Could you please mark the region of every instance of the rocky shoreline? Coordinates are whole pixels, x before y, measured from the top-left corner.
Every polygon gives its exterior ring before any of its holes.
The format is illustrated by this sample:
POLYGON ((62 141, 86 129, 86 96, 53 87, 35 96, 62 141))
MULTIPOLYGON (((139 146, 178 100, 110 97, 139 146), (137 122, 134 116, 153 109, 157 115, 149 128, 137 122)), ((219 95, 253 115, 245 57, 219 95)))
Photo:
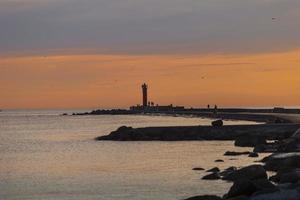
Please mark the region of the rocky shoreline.
POLYGON ((112 132, 108 135, 97 137, 96 140, 103 140, 126 141, 174 141, 197 140, 235 140, 241 137, 247 136, 252 138, 257 137, 263 138, 266 140, 280 140, 288 138, 298 129, 300 128, 300 124, 261 124, 257 125, 232 125, 216 127, 212 126, 189 126, 167 127, 157 127, 135 128, 123 126, 116 130, 112 132))
MULTIPOLYGON (((223 126, 220 120, 212 122, 212 126, 159 127, 133 128, 124 126, 110 133, 109 135, 97 137, 96 140, 133 141, 173 141, 196 140, 233 140, 235 146, 244 147, 253 147, 253 152, 246 151, 240 152, 224 152, 224 156, 240 156, 259 157, 258 153, 263 153, 267 152, 272 154, 264 158, 259 162, 241 168, 237 168, 233 166, 222 171, 217 167, 207 170, 207 174, 201 178, 209 181, 220 180, 231 182, 232 185, 228 192, 221 197, 214 195, 205 195, 192 197, 185 200, 300 200, 300 123, 294 123, 263 124, 255 125, 239 125, 223 126)), ((206 170, 200 167, 197 167, 192 170, 206 170)), ((225 162, 221 158, 214 162, 225 162)))
MULTIPOLYGON (((278 141, 279 145, 273 148, 276 153, 274 153, 264 158, 259 162, 262 164, 254 164, 238 169, 235 167, 231 167, 221 171, 216 167, 206 171, 210 173, 201 178, 207 180, 222 180, 232 182, 233 184, 227 193, 221 197, 214 195, 207 195, 197 196, 186 199, 187 200, 266 200, 300 200, 300 129, 298 129, 292 136, 284 140, 278 141), (269 176, 271 171, 274 175, 269 176)), ((237 154, 229 154, 233 156, 249 154, 250 157, 251 152, 234 152, 237 154)), ((199 167, 192 170, 205 170, 199 167)), ((224 155, 228 154, 227 151, 224 155)))

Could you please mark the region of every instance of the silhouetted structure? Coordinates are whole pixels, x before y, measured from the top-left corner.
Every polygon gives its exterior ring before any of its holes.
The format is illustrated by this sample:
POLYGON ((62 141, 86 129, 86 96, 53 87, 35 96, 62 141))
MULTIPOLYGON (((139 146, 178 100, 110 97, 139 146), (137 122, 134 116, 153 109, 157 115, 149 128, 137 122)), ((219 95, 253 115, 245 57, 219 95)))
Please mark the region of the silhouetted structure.
POLYGON ((155 105, 153 101, 148 101, 148 86, 145 82, 142 86, 142 94, 143 100, 142 105, 131 106, 130 109, 130 111, 134 113, 139 112, 167 112, 184 111, 185 108, 182 106, 173 106, 172 104, 164 106, 159 105, 157 104, 155 105))
POLYGON ((148 87, 145 83, 142 85, 143 100, 143 106, 146 107, 147 107, 148 97, 147 91, 148 87))

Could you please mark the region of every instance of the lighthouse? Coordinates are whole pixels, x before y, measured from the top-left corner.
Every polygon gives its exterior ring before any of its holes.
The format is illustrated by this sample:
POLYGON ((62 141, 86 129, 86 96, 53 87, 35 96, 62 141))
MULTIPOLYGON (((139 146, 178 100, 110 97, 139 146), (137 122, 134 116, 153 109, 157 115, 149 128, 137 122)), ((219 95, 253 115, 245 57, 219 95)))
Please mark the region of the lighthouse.
POLYGON ((143 107, 147 107, 148 98, 148 94, 147 93, 148 87, 146 83, 145 82, 142 86, 142 90, 143 102, 143 107))

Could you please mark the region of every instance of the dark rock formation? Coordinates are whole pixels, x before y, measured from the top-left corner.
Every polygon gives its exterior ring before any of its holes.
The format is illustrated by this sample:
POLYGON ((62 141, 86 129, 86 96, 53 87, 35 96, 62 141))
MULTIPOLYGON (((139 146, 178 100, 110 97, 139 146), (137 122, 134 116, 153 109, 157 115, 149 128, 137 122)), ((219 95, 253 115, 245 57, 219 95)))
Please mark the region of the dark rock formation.
POLYGON ((213 173, 206 175, 201 178, 204 180, 217 180, 221 178, 219 174, 217 172, 213 172, 213 173))
POLYGON ((267 174, 265 170, 262 165, 251 165, 234 171, 231 173, 230 173, 222 178, 224 180, 235 181, 241 179, 247 179, 252 180, 261 179, 265 179, 267 178, 267 174))
POLYGON ((238 169, 235 167, 230 167, 226 169, 219 173, 219 175, 223 177, 228 175, 234 171, 238 169))
POLYGON ((214 168, 208 170, 205 172, 214 172, 212 173, 220 172, 220 169, 218 167, 214 167, 214 168))
POLYGON ((184 200, 222 200, 222 198, 214 195, 203 195, 201 196, 197 196, 186 199, 184 200))
POLYGON ((244 135, 248 135, 252 137, 264 137, 269 140, 278 140, 285 139, 293 135, 294 132, 299 128, 300 128, 300 124, 264 124, 262 125, 234 125, 218 127, 206 126, 191 126, 169 127, 159 127, 137 128, 125 128, 119 129, 106 136, 101 136, 95 139, 100 140, 130 141, 173 141, 196 140, 233 140, 244 135))
POLYGON ((200 167, 196 167, 191 170, 198 171, 202 171, 206 169, 200 167))
POLYGON ((236 180, 226 196, 228 198, 243 196, 250 196, 255 193, 259 191, 269 190, 272 189, 272 190, 276 188, 276 186, 266 179, 251 180, 247 179, 238 179, 240 180, 236 180))
POLYGON ((274 143, 270 144, 262 144, 255 146, 254 150, 253 151, 253 152, 260 153, 273 153, 278 151, 278 144, 274 143))
POLYGON ((279 179, 279 183, 296 183, 300 181, 300 169, 295 169, 297 170, 290 171, 285 173, 281 173, 279 179))
POLYGON ((262 160, 265 164, 264 168, 269 171, 284 171, 293 169, 300 168, 300 153, 280 153, 278 154, 273 154, 267 157, 262 160))
POLYGON ((278 148, 278 152, 300 152, 300 129, 298 129, 291 137, 280 142, 278 148))
POLYGON ((255 152, 251 152, 248 157, 258 157, 260 156, 256 153, 255 152))
POLYGON ((238 152, 228 151, 224 153, 224 156, 235 156, 244 155, 248 155, 252 152, 247 151, 243 152, 238 152))
POLYGON ((236 146, 245 147, 254 147, 261 144, 266 144, 266 139, 263 137, 258 137, 244 136, 240 136, 242 137, 238 137, 235 141, 234 145, 236 146))
POLYGON ((222 127, 223 125, 223 120, 215 120, 217 121, 212 121, 212 123, 211 123, 213 127, 222 127))
POLYGON ((217 160, 214 161, 216 162, 223 162, 225 161, 221 159, 217 159, 217 160))

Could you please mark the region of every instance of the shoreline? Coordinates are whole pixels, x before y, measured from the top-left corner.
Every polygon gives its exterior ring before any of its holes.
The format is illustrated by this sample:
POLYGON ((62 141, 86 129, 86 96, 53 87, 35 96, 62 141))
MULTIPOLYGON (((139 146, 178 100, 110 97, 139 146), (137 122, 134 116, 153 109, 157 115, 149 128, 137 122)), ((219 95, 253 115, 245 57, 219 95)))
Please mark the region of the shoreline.
POLYGON ((278 140, 287 138, 291 136, 294 132, 300 128, 300 124, 260 124, 256 125, 228 125, 219 127, 207 126, 187 126, 155 127, 135 128, 123 126, 107 135, 97 137, 96 140, 102 140, 125 141, 180 141, 203 140, 234 140, 241 136, 258 137, 263 137, 268 140, 278 140))

